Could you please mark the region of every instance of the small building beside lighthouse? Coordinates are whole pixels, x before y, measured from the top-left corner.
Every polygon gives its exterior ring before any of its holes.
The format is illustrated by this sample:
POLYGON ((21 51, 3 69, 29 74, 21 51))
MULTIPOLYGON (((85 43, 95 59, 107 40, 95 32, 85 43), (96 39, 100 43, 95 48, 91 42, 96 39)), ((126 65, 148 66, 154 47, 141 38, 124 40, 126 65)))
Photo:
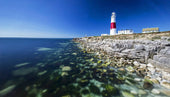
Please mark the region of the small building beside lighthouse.
POLYGON ((146 33, 159 32, 160 31, 158 27, 154 28, 146 28, 142 29, 142 33, 146 33))
POLYGON ((126 29, 124 30, 120 30, 119 29, 118 34, 133 34, 135 32, 131 29, 126 29))

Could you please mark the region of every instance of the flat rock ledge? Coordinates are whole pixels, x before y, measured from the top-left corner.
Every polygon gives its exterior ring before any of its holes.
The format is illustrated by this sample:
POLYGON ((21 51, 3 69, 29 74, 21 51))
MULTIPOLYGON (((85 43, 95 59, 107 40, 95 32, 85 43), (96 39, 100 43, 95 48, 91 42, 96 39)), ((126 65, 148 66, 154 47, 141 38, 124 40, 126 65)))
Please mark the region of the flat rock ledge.
POLYGON ((81 44, 80 45, 81 49, 85 51, 90 53, 94 53, 101 59, 112 60, 112 62, 114 61, 116 65, 113 66, 115 67, 119 67, 118 64, 122 64, 124 65, 121 66, 127 67, 124 64, 131 64, 131 65, 136 73, 141 76, 147 78, 151 79, 154 82, 152 83, 156 83, 166 87, 170 89, 170 41, 170 37, 161 37, 161 39, 154 40, 144 39, 130 39, 122 40, 110 39, 99 37, 84 37, 82 38, 78 38, 72 39, 76 42, 81 44))

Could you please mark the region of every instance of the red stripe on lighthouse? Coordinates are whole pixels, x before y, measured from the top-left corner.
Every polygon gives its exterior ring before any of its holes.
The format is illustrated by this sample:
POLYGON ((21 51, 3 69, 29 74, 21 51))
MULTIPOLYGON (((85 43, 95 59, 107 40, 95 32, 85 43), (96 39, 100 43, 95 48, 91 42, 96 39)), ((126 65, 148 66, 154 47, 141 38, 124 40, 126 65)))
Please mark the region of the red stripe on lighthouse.
POLYGON ((116 23, 111 23, 110 29, 112 29, 116 28, 116 23))

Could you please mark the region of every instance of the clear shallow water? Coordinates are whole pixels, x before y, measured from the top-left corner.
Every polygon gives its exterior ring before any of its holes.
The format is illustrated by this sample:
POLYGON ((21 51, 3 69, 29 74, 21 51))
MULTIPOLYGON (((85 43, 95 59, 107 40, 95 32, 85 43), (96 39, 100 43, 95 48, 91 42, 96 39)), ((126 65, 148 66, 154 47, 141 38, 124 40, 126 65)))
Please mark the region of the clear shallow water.
MULTIPOLYGON (((85 53, 78 48, 76 44, 71 41, 71 39, 29 39, 5 38, 1 38, 0 41, 0 97, 61 97, 63 96, 68 97, 108 97, 115 96, 119 97, 127 96, 131 97, 135 96, 150 97, 155 97, 155 95, 150 92, 152 91, 143 88, 142 82, 138 82, 134 81, 134 77, 139 77, 132 73, 132 74, 120 72, 115 70, 115 68, 101 67, 102 63, 96 58, 94 58, 94 55, 85 53), (133 94, 129 92, 133 92, 133 94)), ((156 96, 165 96, 166 95, 160 94, 156 96)))

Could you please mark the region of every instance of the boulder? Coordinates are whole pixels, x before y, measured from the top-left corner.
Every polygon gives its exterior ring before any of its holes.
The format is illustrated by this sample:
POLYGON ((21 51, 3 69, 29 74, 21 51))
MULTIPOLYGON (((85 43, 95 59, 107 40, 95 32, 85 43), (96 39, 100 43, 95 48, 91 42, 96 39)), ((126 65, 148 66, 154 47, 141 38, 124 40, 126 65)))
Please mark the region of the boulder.
POLYGON ((135 45, 134 49, 138 51, 141 50, 145 50, 145 49, 144 45, 138 44, 136 45, 135 45))
POLYGON ((153 89, 150 91, 154 94, 160 94, 160 91, 156 89, 153 89))
POLYGON ((162 82, 161 85, 169 89, 170 89, 170 83, 166 82, 162 82))
POLYGON ((153 58, 153 60, 157 61, 163 64, 170 65, 169 62, 170 64, 170 58, 162 55, 154 55, 153 58))
POLYGON ((62 71, 71 71, 71 67, 69 66, 63 66, 62 69, 62 71))

